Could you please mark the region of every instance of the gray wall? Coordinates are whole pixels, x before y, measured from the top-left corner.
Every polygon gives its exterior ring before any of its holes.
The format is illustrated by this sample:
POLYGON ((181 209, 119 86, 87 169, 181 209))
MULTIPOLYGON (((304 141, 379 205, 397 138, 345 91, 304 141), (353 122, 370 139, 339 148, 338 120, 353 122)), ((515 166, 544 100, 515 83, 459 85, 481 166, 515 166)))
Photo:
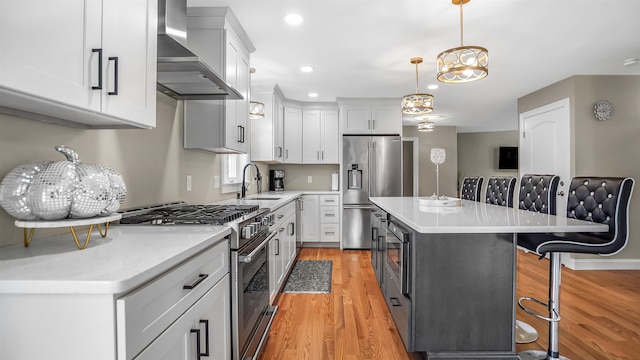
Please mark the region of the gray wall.
MULTIPOLYGON (((571 103, 571 176, 630 176, 640 182, 640 167, 638 158, 640 154, 640 76, 590 76, 580 75, 566 79, 518 99, 518 114, 568 97, 571 103), (593 114, 593 107, 596 102, 604 99, 611 101, 615 109, 613 118, 607 121, 598 121, 593 114)), ((628 246, 612 259, 640 259, 640 197, 637 187, 630 204, 630 237, 628 246)), ((589 255, 574 255, 575 258, 595 258, 589 255)))
MULTIPOLYGON (((483 176, 485 180, 483 186, 482 194, 484 194, 488 178, 493 176, 506 177, 514 177, 518 178, 518 170, 498 170, 498 152, 500 146, 518 146, 518 131, 505 131, 503 132, 457 133, 458 155, 458 184, 460 184, 463 178, 469 176, 483 176)), ((513 196, 517 198, 517 193, 513 196)))
MULTIPOLYGON (((157 128, 148 130, 83 130, 24 119, 0 114, 0 177, 4 176, 17 166, 24 163, 51 160, 57 161, 66 159, 52 148, 56 145, 66 145, 77 151, 82 162, 101 164, 118 171, 124 178, 128 192, 123 208, 182 200, 192 203, 208 203, 227 198, 234 198, 236 193, 224 194, 213 186, 213 176, 221 173, 221 157, 214 154, 183 149, 183 127, 182 104, 158 92, 157 105, 157 128), (192 192, 186 192, 186 175, 192 175, 192 192)), ((4 211, 0 209, 0 246, 22 243, 22 229, 14 227, 14 219, 4 211)), ((68 229, 60 230, 41 229, 36 231, 34 239, 40 238, 63 232, 69 233, 68 229)), ((267 174, 268 165, 260 165, 261 172, 267 174)), ((249 192, 256 192, 254 184, 249 192)), ((263 189, 268 190, 266 180, 263 189)), ((32 246, 38 246, 35 240, 32 246)))
POLYGON ((446 155, 445 163, 439 166, 440 195, 445 195, 453 197, 457 197, 457 185, 458 157, 456 127, 448 126, 437 126, 433 132, 418 132, 416 126, 404 126, 402 136, 407 137, 417 137, 419 144, 419 152, 418 156, 419 168, 419 196, 430 196, 436 192, 436 167, 430 160, 430 153, 431 149, 436 147, 445 149, 446 155))

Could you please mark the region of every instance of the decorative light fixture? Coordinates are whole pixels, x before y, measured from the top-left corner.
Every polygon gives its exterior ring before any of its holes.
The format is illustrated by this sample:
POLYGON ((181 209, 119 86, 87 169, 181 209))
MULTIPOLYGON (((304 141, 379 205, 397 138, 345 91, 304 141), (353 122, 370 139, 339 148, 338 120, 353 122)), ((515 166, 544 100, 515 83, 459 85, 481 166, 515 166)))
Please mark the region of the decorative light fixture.
POLYGON ((417 127, 419 132, 429 132, 434 131, 435 127, 435 123, 430 121, 426 121, 424 122, 418 123, 417 127))
POLYGON ((418 64, 423 63, 423 58, 419 57, 411 58, 410 62, 416 66, 416 92, 417 93, 403 96, 402 101, 402 113, 412 115, 418 115, 425 114, 429 113, 433 111, 433 95, 420 93, 418 91, 418 64))
POLYGON ((250 101, 249 114, 249 119, 260 119, 264 118, 264 104, 260 102, 254 101, 250 101))
POLYGON ((488 50, 482 47, 476 46, 463 46, 463 4, 467 3, 471 0, 452 0, 452 4, 460 6, 460 40, 461 46, 446 50, 438 55, 437 60, 437 77, 439 81, 446 83, 460 83, 469 82, 482 79, 488 75, 488 50))
POLYGON ((441 148, 432 148, 430 154, 430 161, 436 165, 436 173, 437 181, 436 196, 439 196, 439 165, 444 163, 446 159, 446 154, 445 149, 441 148))
MULTIPOLYGON (((249 119, 260 119, 264 118, 264 104, 260 102, 254 101, 250 101, 249 106, 249 119)), ((256 68, 250 67, 250 74, 254 74, 256 72, 256 68)))

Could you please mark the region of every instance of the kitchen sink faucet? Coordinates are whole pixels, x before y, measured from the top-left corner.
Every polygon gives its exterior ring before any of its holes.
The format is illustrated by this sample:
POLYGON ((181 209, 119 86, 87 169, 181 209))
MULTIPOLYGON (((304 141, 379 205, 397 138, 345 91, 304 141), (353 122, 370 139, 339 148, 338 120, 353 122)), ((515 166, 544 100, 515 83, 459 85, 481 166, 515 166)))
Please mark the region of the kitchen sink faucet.
POLYGON ((257 184, 257 193, 261 193, 262 191, 262 179, 258 166, 254 163, 249 163, 244 166, 242 174, 243 174, 242 180, 241 197, 243 200, 246 196, 247 186, 245 181, 246 175, 246 169, 251 165, 255 166, 257 172, 256 176, 257 184))

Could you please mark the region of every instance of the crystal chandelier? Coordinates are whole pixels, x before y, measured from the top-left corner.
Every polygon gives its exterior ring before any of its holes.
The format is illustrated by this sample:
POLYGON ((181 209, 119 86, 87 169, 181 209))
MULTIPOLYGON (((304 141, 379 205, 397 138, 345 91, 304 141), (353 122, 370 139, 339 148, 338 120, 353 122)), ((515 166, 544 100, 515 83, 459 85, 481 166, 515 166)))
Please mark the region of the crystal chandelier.
POLYGON ((429 132, 434 131, 435 127, 435 123, 430 121, 426 121, 424 122, 418 123, 417 130, 420 132, 429 132))
POLYGON ((250 102, 249 113, 249 119, 260 119, 264 118, 264 104, 260 102, 252 101, 250 102))
POLYGON ((437 77, 439 81, 446 83, 460 83, 469 82, 482 79, 488 75, 488 49, 477 46, 463 46, 463 4, 467 3, 471 0, 452 0, 452 4, 460 6, 460 42, 461 46, 446 50, 439 54, 437 58, 437 77))
POLYGON ((416 93, 403 96, 402 101, 402 113, 410 115, 420 115, 429 113, 433 111, 433 95, 420 93, 418 91, 418 64, 423 63, 423 58, 419 57, 411 58, 410 62, 416 66, 416 93))

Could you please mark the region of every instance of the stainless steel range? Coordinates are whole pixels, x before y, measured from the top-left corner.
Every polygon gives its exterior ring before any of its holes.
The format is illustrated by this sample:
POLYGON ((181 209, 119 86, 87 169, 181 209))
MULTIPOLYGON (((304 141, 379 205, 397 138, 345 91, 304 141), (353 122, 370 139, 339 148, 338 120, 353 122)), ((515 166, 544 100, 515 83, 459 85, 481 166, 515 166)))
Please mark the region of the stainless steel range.
POLYGON ((267 243, 276 235, 268 230, 273 221, 273 217, 268 215, 269 209, 253 205, 192 205, 182 202, 168 204, 125 210, 119 224, 162 225, 223 225, 231 227, 232 231, 229 242, 230 252, 231 297, 232 309, 232 347, 234 360, 244 360, 257 359, 267 338, 270 327, 277 310, 277 306, 269 306, 268 271, 268 260, 267 243))

